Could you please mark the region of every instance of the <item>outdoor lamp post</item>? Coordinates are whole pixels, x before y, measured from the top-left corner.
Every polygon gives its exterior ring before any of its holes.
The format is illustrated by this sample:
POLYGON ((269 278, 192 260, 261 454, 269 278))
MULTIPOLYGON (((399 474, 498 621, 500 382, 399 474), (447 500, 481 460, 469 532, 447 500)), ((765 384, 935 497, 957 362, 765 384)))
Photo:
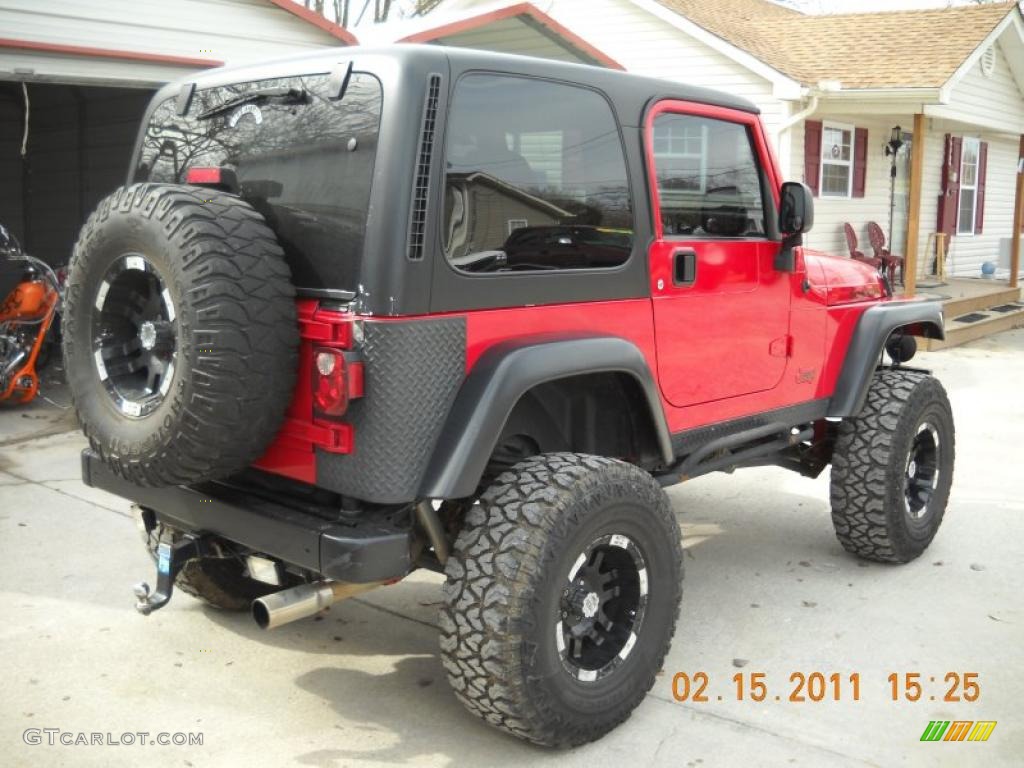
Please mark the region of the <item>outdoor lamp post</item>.
POLYGON ((897 125, 892 128, 890 138, 886 145, 885 154, 891 158, 890 179, 890 200, 889 223, 887 238, 891 244, 893 234, 894 213, 895 197, 895 183, 897 175, 897 159, 898 151, 904 144, 901 127, 897 125))

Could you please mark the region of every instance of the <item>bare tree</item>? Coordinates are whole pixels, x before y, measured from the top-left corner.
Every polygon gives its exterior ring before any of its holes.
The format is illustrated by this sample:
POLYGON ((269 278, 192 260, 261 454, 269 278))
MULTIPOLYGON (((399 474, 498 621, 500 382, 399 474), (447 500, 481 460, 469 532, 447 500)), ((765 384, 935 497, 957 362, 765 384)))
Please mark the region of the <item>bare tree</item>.
POLYGON ((432 11, 444 1, 442 0, 416 0, 415 7, 412 13, 413 16, 424 16, 432 11))
POLYGON ((333 0, 333 4, 334 16, 340 26, 347 27, 349 20, 349 8, 350 4, 349 0, 333 0))
MULTIPOLYGON (((353 0, 332 0, 328 3, 323 0, 294 0, 302 3, 305 7, 329 19, 346 28, 353 24, 359 24, 370 9, 371 0, 356 0, 353 6, 353 0)), ((384 23, 396 15, 407 18, 425 16, 442 4, 443 0, 373 0, 373 22, 384 23)))

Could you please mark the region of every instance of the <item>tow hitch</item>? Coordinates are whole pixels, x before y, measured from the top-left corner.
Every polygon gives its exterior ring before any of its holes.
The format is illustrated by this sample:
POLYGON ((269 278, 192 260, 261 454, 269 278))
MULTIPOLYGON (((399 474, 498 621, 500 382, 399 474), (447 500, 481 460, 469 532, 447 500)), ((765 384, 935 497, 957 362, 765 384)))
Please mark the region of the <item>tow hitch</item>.
POLYGON ((135 608, 145 616, 166 605, 172 596, 174 584, 177 575, 189 560, 206 556, 211 554, 208 537, 189 534, 179 534, 176 539, 168 532, 163 535, 157 548, 157 588, 151 594, 149 585, 144 581, 134 586, 134 594, 138 599, 135 608))

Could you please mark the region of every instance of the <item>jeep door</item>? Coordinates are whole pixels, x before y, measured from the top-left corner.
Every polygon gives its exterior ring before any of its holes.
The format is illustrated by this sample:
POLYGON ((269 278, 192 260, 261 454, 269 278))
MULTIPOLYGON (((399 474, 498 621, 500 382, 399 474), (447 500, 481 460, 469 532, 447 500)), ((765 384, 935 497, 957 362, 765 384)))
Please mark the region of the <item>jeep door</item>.
POLYGON ((790 299, 790 276, 773 268, 780 245, 774 233, 777 183, 766 140, 756 114, 678 101, 663 101, 650 108, 645 121, 644 136, 655 236, 649 251, 651 288, 660 383, 667 402, 680 407, 769 390, 781 381, 789 351, 788 322, 790 299))

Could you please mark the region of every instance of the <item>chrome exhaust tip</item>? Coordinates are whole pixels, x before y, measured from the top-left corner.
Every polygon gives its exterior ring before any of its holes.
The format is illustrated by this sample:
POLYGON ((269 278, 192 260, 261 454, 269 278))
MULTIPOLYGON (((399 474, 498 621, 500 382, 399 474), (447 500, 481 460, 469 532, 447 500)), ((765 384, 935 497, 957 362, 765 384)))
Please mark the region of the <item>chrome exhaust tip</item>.
POLYGON ((264 596, 253 601, 252 606, 252 616, 258 626, 266 631, 297 620, 315 615, 344 599, 379 586, 385 582, 372 582, 364 584, 355 584, 332 581, 326 581, 309 584, 304 584, 264 596))

